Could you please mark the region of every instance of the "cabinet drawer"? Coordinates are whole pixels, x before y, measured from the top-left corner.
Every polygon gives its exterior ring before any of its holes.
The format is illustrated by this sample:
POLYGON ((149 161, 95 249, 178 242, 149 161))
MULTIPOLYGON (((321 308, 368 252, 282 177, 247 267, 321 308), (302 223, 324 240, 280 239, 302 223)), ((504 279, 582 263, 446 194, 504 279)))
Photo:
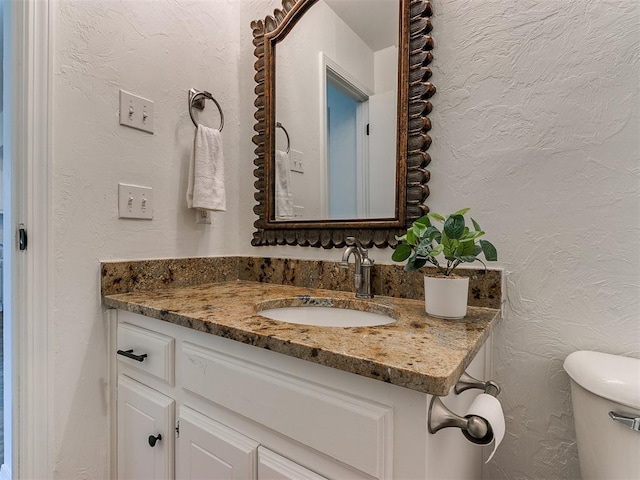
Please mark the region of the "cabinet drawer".
POLYGON ((171 337, 126 323, 119 323, 117 333, 117 357, 122 363, 126 364, 173 385, 174 381, 174 360, 175 340, 171 337))
POLYGON ((389 478, 392 464, 393 415, 392 406, 384 405, 296 377, 220 352, 188 342, 182 342, 184 360, 181 364, 181 377, 184 388, 288 437, 370 475, 375 478, 389 478))

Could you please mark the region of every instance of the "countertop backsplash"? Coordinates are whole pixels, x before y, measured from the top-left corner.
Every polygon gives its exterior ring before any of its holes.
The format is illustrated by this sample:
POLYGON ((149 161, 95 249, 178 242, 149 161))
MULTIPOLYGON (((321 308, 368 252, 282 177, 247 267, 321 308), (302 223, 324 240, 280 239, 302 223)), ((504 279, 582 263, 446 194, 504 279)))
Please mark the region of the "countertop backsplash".
MULTIPOLYGON (((319 260, 235 256, 231 257, 204 257, 103 262, 101 272, 101 287, 103 295, 107 295, 182 287, 236 280, 242 280, 349 292, 353 290, 353 263, 348 270, 340 267, 338 262, 319 260)), ((423 276, 433 270, 427 267, 417 272, 405 272, 402 266, 389 264, 375 264, 372 274, 372 290, 374 295, 414 299, 424 299, 423 276)), ((471 277, 468 305, 500 309, 502 293, 502 271, 498 269, 472 269, 458 268, 455 273, 471 277)))

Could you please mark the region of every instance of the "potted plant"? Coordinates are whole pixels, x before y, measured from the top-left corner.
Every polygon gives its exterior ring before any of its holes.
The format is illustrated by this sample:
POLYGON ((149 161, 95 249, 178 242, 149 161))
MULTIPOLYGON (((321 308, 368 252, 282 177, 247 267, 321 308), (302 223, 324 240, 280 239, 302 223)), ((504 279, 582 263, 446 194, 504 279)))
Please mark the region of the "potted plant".
POLYGON ((487 266, 478 256, 482 253, 486 261, 497 261, 497 250, 488 240, 480 239, 485 233, 472 217, 473 231, 466 224, 464 216, 471 209, 465 208, 446 217, 432 212, 416 220, 407 230, 406 234, 396 238, 399 242, 392 256, 392 260, 398 262, 406 262, 405 271, 409 272, 417 270, 428 264, 435 266, 438 273, 434 276, 424 276, 425 292, 425 309, 428 314, 436 317, 454 319, 462 318, 466 315, 469 277, 458 276, 452 273, 460 264, 478 261, 487 266), (437 258, 444 256, 446 264, 437 258), (432 223, 442 224, 441 229, 432 223))

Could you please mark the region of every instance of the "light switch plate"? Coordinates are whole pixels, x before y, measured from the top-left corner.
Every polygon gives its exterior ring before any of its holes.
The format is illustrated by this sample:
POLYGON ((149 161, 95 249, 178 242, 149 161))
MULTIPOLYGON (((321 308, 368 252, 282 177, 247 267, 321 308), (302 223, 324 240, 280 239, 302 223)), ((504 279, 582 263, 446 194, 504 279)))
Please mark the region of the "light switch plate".
POLYGON ((153 133, 154 117, 154 102, 148 99, 120 90, 120 124, 126 126, 150 133, 153 133))
POLYGON ((153 220, 153 191, 151 187, 147 187, 127 184, 119 183, 118 188, 118 198, 119 218, 140 219, 153 220))
POLYGON ((304 173, 304 169, 303 162, 304 155, 302 152, 291 149, 290 153, 290 157, 291 161, 290 164, 290 168, 292 172, 304 173))

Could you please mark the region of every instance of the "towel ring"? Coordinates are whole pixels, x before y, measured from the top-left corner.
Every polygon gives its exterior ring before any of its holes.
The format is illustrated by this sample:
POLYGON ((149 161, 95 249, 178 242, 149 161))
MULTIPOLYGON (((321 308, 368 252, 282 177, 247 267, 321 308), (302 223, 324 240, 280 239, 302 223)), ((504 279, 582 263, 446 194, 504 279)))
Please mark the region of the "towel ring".
POLYGON ((276 122, 276 128, 281 128, 285 134, 287 141, 287 146, 286 153, 288 154, 290 151, 290 138, 288 133, 284 126, 280 123, 282 122, 276 122))
POLYGON ((224 121, 224 115, 220 105, 216 99, 214 98, 212 94, 206 91, 198 91, 194 89, 189 89, 189 113, 193 123, 197 129, 198 125, 195 119, 192 111, 194 107, 202 111, 205 108, 204 101, 206 99, 213 101, 219 111, 220 117, 220 125, 218 129, 219 131, 223 131, 224 121))

